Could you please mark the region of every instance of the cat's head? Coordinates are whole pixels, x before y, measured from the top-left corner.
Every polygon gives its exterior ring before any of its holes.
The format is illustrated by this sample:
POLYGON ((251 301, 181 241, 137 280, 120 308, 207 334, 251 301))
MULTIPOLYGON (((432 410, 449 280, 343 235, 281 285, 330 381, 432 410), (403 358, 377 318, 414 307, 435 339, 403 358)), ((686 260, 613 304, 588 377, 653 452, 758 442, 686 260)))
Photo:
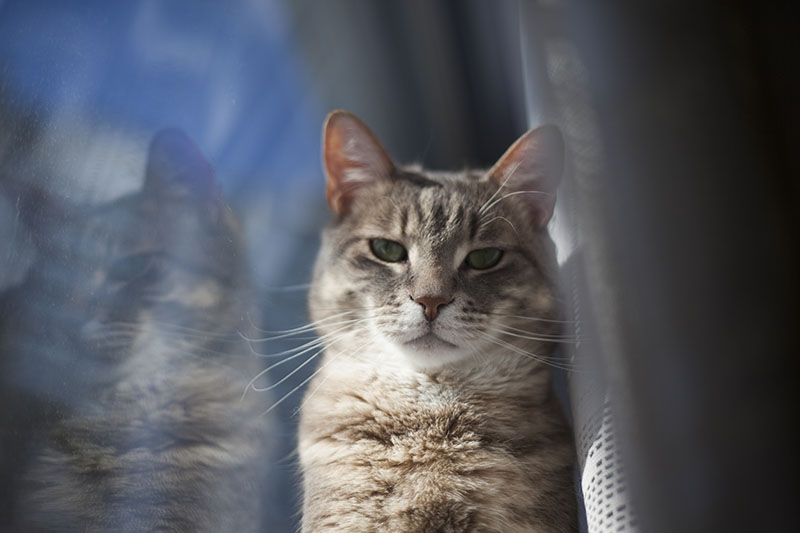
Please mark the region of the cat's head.
POLYGON ((7 184, 22 221, 32 235, 37 254, 24 284, 13 290, 12 311, 19 324, 10 334, 16 346, 5 347, 53 369, 65 363, 79 370, 79 361, 89 362, 94 359, 124 360, 124 355, 148 343, 173 341, 189 328, 213 332, 230 326, 241 318, 237 308, 247 271, 238 226, 219 195, 212 168, 185 134, 173 129, 158 133, 150 147, 144 185, 140 191, 103 205, 76 205, 68 200, 23 184, 7 184))
POLYGON ((555 254, 546 228, 554 209, 555 193, 563 166, 563 141, 557 128, 548 125, 525 133, 488 171, 434 172, 396 166, 368 127, 352 114, 338 110, 330 114, 324 126, 323 157, 327 180, 327 201, 336 216, 324 233, 310 297, 310 309, 321 333, 334 343, 340 332, 357 332, 364 345, 390 347, 386 352, 418 368, 432 368, 518 344, 522 335, 549 330, 556 312, 554 300, 555 254))

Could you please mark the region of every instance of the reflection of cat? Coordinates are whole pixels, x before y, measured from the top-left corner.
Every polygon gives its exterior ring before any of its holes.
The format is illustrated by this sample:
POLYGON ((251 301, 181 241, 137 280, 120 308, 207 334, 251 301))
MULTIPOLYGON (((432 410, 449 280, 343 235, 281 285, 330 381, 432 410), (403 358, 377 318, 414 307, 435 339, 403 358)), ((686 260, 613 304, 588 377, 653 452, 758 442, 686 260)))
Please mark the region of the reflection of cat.
POLYGON ((245 256, 237 225, 219 196, 211 168, 183 133, 165 130, 151 144, 145 185, 141 192, 100 207, 79 208, 24 187, 16 188, 19 210, 34 237, 39 254, 25 282, 4 295, 0 327, 3 469, 4 483, 10 483, 5 516, 15 527, 63 530, 118 530, 249 531, 259 529, 267 446, 263 406, 240 400, 242 390, 255 371, 253 357, 241 346, 237 332, 249 308, 250 293, 245 256))
POLYGON ((310 296, 311 314, 328 347, 302 409, 299 446, 305 493, 303 531, 504 532, 567 532, 578 528, 572 474, 574 454, 570 433, 550 386, 548 361, 558 334, 554 281, 556 267, 553 244, 546 231, 563 159, 562 137, 554 127, 542 127, 521 137, 489 172, 439 173, 397 168, 367 127, 349 112, 334 112, 325 124, 324 159, 328 180, 328 200, 337 217, 325 231, 310 296))

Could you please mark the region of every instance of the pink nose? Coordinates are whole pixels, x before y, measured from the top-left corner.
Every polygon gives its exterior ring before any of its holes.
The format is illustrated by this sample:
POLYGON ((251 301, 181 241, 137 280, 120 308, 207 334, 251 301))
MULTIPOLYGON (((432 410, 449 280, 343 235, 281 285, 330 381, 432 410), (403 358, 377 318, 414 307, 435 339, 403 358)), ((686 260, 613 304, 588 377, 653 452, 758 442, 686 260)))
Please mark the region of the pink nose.
POLYGON ((425 296, 415 297, 411 296, 413 300, 423 306, 426 320, 433 321, 438 316, 440 308, 452 302, 454 300, 450 297, 436 296, 425 296))

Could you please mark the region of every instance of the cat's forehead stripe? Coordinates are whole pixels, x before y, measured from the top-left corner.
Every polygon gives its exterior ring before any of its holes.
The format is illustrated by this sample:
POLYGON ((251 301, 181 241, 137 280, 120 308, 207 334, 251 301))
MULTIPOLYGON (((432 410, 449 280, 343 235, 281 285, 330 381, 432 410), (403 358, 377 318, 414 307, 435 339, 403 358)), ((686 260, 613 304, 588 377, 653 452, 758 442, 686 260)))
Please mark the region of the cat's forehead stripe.
POLYGON ((401 207, 400 210, 400 222, 399 226, 401 229, 401 235, 405 241, 408 236, 408 229, 409 215, 409 211, 407 207, 401 207))
POLYGON ((398 172, 396 177, 421 188, 442 188, 443 184, 439 182, 422 175, 407 170, 398 172))
POLYGON ((470 240, 474 240, 476 238, 479 228, 479 224, 480 220, 479 216, 476 212, 471 214, 470 220, 470 224, 469 235, 470 240))

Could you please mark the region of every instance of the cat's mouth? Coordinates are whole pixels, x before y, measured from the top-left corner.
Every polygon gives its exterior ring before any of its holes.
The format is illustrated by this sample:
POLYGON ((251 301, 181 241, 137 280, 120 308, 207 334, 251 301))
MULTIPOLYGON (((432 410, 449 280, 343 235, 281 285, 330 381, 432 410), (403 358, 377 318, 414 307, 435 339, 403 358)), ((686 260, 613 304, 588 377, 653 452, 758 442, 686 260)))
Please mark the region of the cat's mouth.
POLYGON ((446 349, 451 350, 457 348, 457 346, 451 343, 446 341, 432 332, 429 332, 418 337, 410 341, 403 343, 405 347, 411 348, 418 351, 433 351, 446 349))

